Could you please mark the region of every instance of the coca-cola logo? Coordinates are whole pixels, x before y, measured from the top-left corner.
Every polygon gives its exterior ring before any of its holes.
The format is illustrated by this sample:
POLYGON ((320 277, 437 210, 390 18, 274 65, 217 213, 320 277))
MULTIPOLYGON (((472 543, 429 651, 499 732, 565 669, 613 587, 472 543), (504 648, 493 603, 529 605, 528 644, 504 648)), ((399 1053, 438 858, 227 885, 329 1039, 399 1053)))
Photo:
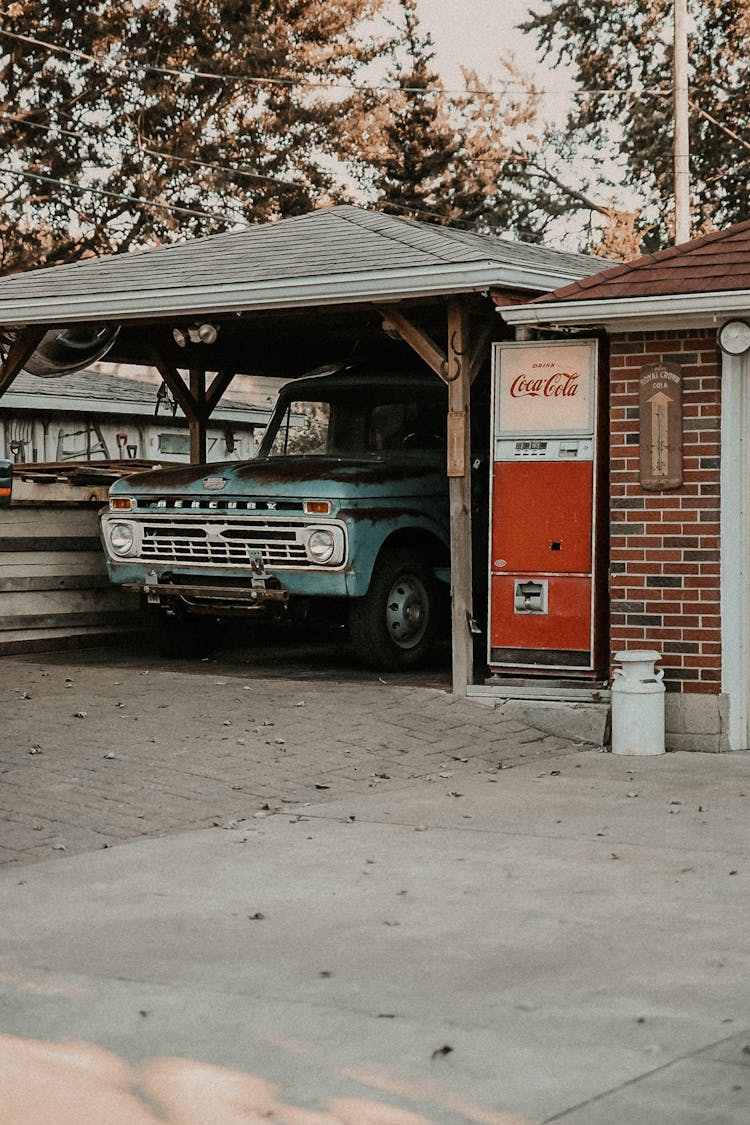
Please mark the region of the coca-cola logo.
POLYGON ((513 381, 509 389, 510 396, 514 398, 527 397, 559 398, 576 396, 579 388, 579 373, 555 372, 544 376, 529 376, 524 373, 517 376, 513 381))

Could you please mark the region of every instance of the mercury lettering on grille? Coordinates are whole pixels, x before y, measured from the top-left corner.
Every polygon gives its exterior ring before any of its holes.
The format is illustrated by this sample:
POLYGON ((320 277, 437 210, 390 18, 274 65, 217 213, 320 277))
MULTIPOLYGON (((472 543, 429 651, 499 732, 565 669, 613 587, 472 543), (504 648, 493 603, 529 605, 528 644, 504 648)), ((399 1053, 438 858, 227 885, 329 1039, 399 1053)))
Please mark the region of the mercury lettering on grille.
POLYGON ((270 565, 310 566, 304 545, 298 538, 301 528, 291 527, 194 527, 180 527, 157 525, 144 525, 141 558, 160 562, 185 563, 209 563, 219 565, 250 565, 259 559, 270 565))

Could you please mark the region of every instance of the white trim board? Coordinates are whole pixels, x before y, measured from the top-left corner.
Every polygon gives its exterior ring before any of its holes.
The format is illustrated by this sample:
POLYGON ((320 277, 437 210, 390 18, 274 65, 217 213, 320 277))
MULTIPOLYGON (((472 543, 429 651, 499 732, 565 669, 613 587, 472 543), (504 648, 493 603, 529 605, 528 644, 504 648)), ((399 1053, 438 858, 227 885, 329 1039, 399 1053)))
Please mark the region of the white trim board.
POLYGON ((743 357, 722 356, 721 452, 721 605, 722 689, 729 701, 728 742, 730 751, 750 748, 749 712, 750 696, 750 588, 749 584, 750 520, 750 358, 747 353, 743 357))
POLYGON ((506 323, 516 326, 531 325, 601 325, 612 331, 625 331, 674 328, 679 326, 702 327, 717 325, 732 316, 747 316, 750 312, 750 294, 747 290, 708 292, 707 293, 665 294, 656 296, 591 299, 545 302, 497 308, 506 323))

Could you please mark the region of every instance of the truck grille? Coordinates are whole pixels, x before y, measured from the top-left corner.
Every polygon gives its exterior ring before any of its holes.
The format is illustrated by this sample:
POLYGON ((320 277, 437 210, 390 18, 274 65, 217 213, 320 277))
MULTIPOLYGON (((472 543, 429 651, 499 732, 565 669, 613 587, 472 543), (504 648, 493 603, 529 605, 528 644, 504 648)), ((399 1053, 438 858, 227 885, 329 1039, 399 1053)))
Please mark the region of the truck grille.
POLYGON ((272 567, 292 566, 296 568, 315 565, 308 559, 302 535, 303 527, 291 525, 273 526, 262 523, 227 526, 222 524, 185 526, 144 522, 140 557, 149 562, 195 565, 203 564, 237 566, 248 566, 259 560, 272 567))

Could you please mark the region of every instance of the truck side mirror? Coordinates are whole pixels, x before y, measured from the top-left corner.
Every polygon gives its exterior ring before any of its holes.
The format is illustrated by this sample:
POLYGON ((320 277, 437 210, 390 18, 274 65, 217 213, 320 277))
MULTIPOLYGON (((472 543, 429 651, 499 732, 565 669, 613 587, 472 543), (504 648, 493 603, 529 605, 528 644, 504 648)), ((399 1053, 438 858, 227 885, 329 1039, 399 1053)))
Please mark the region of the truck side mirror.
POLYGON ((0 458, 0 508, 5 508, 9 507, 11 503, 12 483, 12 461, 0 458))

